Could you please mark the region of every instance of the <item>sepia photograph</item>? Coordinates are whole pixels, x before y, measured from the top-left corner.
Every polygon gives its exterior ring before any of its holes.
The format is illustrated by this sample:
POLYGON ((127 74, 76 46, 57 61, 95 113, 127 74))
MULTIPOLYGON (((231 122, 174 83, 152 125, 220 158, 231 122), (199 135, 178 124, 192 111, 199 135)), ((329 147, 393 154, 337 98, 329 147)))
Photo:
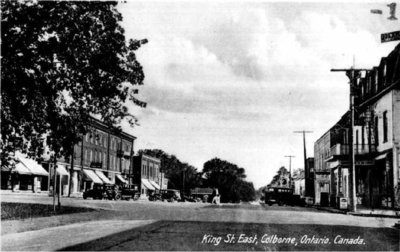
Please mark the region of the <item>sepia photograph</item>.
POLYGON ((1 251, 400 251, 400 1, 286 0, 96 0, 0 0, 1 146, 0 154, 1 170, 1 251))

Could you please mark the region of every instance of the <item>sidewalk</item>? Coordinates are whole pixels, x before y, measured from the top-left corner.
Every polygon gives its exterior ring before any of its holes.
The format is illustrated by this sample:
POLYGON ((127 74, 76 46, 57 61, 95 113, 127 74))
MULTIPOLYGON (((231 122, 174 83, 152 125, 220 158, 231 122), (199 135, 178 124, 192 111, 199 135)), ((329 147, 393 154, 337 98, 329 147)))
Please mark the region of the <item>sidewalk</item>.
POLYGON ((16 195, 32 195, 43 196, 47 196, 49 195, 49 191, 44 191, 34 192, 30 190, 17 190, 19 191, 6 190, 2 189, 1 191, 0 189, 0 195, 11 195, 15 194, 16 195))
POLYGON ((400 211, 396 210, 388 209, 368 209, 365 208, 361 209, 357 209, 357 212, 349 212, 349 214, 357 216, 366 216, 379 217, 398 218, 400 219, 400 211))
MULTIPOLYGON (((16 191, 8 190, 2 190, 4 189, 0 190, 0 196, 3 195, 23 195, 42 196, 52 196, 49 191, 42 191, 34 192, 30 190, 20 190, 16 191)), ((72 193, 70 198, 82 198, 82 193, 80 192, 78 193, 72 193)), ((61 195, 61 197, 67 197, 69 196, 61 195)))
POLYGON ((369 209, 365 208, 359 209, 358 208, 356 212, 345 211, 347 210, 342 210, 331 207, 312 206, 315 208, 319 210, 327 211, 333 213, 344 214, 357 216, 374 217, 395 218, 399 218, 400 220, 400 211, 396 210, 386 209, 369 209))

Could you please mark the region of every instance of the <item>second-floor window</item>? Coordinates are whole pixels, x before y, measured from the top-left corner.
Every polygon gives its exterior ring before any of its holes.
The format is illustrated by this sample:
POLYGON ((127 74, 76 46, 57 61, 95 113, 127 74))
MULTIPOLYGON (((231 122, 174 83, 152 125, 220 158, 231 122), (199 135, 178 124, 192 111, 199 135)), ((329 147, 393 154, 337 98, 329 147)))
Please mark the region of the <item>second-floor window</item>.
POLYGON ((356 135, 355 133, 355 139, 356 141, 355 140, 356 148, 358 148, 359 142, 359 130, 357 130, 355 131, 356 135))
POLYGON ((383 113, 383 142, 387 142, 388 140, 388 124, 387 111, 386 111, 384 112, 383 113))
POLYGON ((377 117, 375 117, 375 144, 378 145, 379 145, 379 132, 378 128, 379 118, 377 117))

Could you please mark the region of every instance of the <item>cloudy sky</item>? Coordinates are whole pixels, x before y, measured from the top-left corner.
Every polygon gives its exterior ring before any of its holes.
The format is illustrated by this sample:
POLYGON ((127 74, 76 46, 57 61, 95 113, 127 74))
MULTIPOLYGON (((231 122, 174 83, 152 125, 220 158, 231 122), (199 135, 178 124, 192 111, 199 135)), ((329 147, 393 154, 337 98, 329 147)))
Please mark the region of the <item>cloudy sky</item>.
POLYGON ((147 109, 132 108, 140 120, 140 126, 128 131, 138 137, 135 149, 158 148, 175 155, 181 160, 195 166, 200 172, 205 161, 217 157, 237 164, 245 169, 249 179, 258 187, 268 184, 280 166, 289 166, 289 161, 284 155, 294 155, 292 169, 303 167, 302 136, 292 132, 304 129, 314 131, 307 135, 307 155, 313 157, 313 143, 335 123, 348 108, 348 84, 344 73, 331 73, 329 69, 351 67, 354 61, 356 67, 373 67, 395 47, 396 42, 380 44, 380 33, 399 30, 400 21, 388 21, 389 10, 384 1, 374 3, 316 2, 311 3, 250 1, 233 2, 225 1, 129 1, 119 7, 124 19, 122 24, 126 31, 126 38, 146 39, 150 41, 138 51, 137 55, 144 68, 145 84, 140 90, 140 98, 148 103, 147 109), (382 9, 383 15, 371 14, 370 9, 382 9))

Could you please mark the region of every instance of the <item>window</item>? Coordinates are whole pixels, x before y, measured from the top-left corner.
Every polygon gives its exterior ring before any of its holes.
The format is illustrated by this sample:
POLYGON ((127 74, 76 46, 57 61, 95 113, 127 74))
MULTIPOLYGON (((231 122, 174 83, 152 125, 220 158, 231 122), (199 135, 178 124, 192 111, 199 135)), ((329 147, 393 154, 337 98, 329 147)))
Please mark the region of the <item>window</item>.
POLYGON ((93 160, 93 153, 91 149, 90 152, 90 156, 89 161, 92 162, 93 160))
POLYGON ((388 128, 387 115, 387 111, 383 112, 383 142, 387 142, 388 140, 388 128))
POLYGON ((85 137, 85 141, 88 142, 89 142, 89 133, 87 133, 85 137))
POLYGON ((365 128, 363 125, 361 128, 361 142, 362 148, 364 148, 365 142, 365 136, 364 138, 365 132, 365 128))
POLYGON ((383 85, 386 85, 386 81, 387 69, 387 64, 385 63, 383 67, 383 77, 382 75, 383 79, 383 85))
POLYGON ((89 160, 89 155, 87 149, 85 149, 84 154, 85 159, 85 163, 87 163, 89 160))
POLYGON ((379 145, 379 133, 378 128, 379 118, 377 117, 375 117, 375 126, 374 124, 375 128, 375 144, 378 145, 379 145))
POLYGON ((356 130, 355 134, 356 132, 355 136, 356 140, 355 138, 356 141, 355 143, 356 147, 356 150, 358 150, 359 140, 359 130, 356 130))

